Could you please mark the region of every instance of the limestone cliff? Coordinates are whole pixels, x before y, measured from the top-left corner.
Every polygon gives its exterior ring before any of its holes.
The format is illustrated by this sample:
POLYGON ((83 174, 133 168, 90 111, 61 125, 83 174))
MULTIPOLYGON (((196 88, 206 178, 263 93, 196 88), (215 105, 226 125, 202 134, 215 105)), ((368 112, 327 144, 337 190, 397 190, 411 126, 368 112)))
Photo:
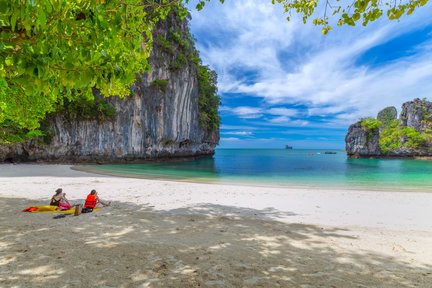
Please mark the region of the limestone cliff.
POLYGON ((432 157, 432 103, 425 100, 416 99, 415 100, 404 103, 398 120, 396 108, 392 107, 388 107, 379 112, 377 118, 366 118, 350 126, 345 139, 348 157, 432 157))
POLYGON ((353 157, 375 157, 381 155, 379 147, 379 135, 378 130, 372 131, 366 129, 362 126, 361 122, 357 122, 349 127, 349 129, 345 139, 346 145, 346 149, 348 156, 353 157))
POLYGON ((137 76, 137 81, 132 88, 133 94, 129 97, 122 99, 113 97, 105 99, 95 92, 96 98, 104 104, 115 108, 115 114, 110 117, 96 117, 90 118, 82 116, 78 105, 74 114, 67 110, 49 117, 44 128, 51 133, 45 138, 45 144, 39 138, 19 144, 0 147, 0 161, 30 161, 81 162, 86 161, 97 162, 113 162, 152 159, 164 157, 176 157, 206 155, 212 155, 219 140, 219 130, 200 126, 199 95, 199 87, 197 71, 197 63, 184 55, 197 55, 192 38, 189 34, 187 22, 178 20, 175 15, 171 15, 165 22, 159 24, 155 32, 155 46, 149 61, 153 68, 151 72, 137 76), (172 34, 182 39, 173 40, 172 34), (182 50, 189 50, 186 52, 178 52, 182 50))

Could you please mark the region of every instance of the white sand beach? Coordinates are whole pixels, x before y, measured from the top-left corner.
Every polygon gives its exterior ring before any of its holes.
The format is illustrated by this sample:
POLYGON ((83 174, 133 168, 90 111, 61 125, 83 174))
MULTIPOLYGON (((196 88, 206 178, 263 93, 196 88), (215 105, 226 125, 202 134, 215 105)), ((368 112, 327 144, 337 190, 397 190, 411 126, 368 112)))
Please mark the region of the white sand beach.
POLYGON ((125 178, 99 175, 71 170, 69 165, 47 165, 5 164, 0 166, 0 287, 432 287, 432 191, 419 192, 334 190, 237 186, 125 178), (46 205, 57 187, 62 187, 71 202, 81 203, 91 189, 96 189, 102 199, 113 201, 111 206, 97 212, 55 219, 53 213, 23 213, 22 209, 35 205, 46 205))

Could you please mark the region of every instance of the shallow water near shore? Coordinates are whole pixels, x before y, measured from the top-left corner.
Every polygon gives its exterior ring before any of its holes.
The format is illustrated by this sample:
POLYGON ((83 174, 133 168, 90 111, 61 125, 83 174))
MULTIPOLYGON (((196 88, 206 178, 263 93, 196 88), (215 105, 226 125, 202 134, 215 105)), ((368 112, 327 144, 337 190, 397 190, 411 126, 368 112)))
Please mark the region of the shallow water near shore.
POLYGON ((348 159, 345 152, 334 150, 305 150, 265 149, 217 149, 213 158, 202 158, 194 160, 159 162, 140 164, 90 165, 78 168, 97 173, 130 177, 216 183, 261 185, 266 186, 311 187, 328 188, 383 190, 432 191, 432 160, 396 159, 348 159), (324 152, 332 152, 337 154, 328 154, 324 152))

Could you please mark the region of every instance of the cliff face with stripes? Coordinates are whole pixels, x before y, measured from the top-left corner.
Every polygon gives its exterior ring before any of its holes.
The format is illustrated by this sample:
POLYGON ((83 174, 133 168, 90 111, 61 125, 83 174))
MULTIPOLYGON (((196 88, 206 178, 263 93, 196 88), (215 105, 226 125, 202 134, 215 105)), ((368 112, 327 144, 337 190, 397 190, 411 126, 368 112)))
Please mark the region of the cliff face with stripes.
POLYGON ((123 99, 114 97, 105 99, 95 92, 96 98, 115 108, 114 116, 101 119, 90 119, 80 116, 79 108, 72 118, 68 112, 51 115, 47 121, 46 128, 50 133, 49 139, 44 142, 39 139, 9 146, 0 146, 0 161, 38 161, 71 162, 116 162, 153 159, 168 157, 180 157, 206 155, 212 155, 219 140, 219 129, 211 129, 200 126, 199 112, 199 85, 196 64, 177 52, 176 43, 167 41, 170 33, 182 34, 183 44, 194 51, 193 38, 189 36, 187 21, 178 21, 172 17, 159 25, 155 32, 155 46, 149 61, 153 68, 151 72, 137 76, 137 80, 132 89, 132 95, 123 99), (166 45, 171 45, 171 50, 168 54, 166 45))

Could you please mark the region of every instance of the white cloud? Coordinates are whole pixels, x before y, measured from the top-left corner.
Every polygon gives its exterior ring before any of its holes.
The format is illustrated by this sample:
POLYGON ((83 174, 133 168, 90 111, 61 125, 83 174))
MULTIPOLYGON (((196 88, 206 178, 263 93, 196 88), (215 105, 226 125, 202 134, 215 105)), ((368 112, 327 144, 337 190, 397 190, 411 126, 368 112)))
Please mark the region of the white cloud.
POLYGON ((220 127, 221 130, 252 130, 257 130, 258 128, 253 126, 249 126, 235 125, 228 125, 222 124, 220 127))
POLYGON ((224 134, 233 135, 245 136, 249 136, 252 135, 252 132, 248 131, 233 131, 231 132, 224 132, 224 134))
MULTIPOLYGON (((327 136, 328 132, 324 129, 315 128, 311 129, 310 127, 304 127, 300 129, 291 129, 283 131, 280 133, 289 136, 317 136, 322 137, 327 136)), ((338 138, 343 137, 347 134, 345 129, 338 129, 340 130, 336 130, 332 131, 331 137, 338 138)))
POLYGON ((262 119, 271 123, 281 124, 298 125, 303 126, 307 124, 307 121, 297 120, 291 120, 290 116, 295 116, 300 115, 298 111, 294 109, 283 108, 279 107, 271 108, 267 109, 259 107, 244 106, 234 107, 223 106, 220 111, 233 114, 240 118, 245 119, 255 119, 262 118, 266 114, 277 116, 269 119, 262 119))
POLYGON ((239 141, 240 139, 241 138, 231 137, 221 137, 220 139, 221 143, 223 141, 239 141))
POLYGON ((234 114, 240 118, 247 119, 259 118, 264 115, 263 114, 263 110, 261 108, 257 107, 242 106, 231 108, 233 107, 229 107, 225 106, 220 109, 220 111, 227 112, 234 114))
POLYGON ((299 114, 299 112, 298 111, 294 109, 282 108, 272 108, 265 112, 272 115, 279 115, 289 117, 295 116, 299 114))
MULTIPOLYGON (((212 41, 198 46, 205 61, 219 73, 219 88, 221 93, 229 92, 240 93, 263 98, 268 105, 302 104, 308 107, 307 112, 309 116, 330 116, 327 124, 335 126, 345 126, 363 116, 375 116, 378 111, 387 106, 395 106, 399 110, 402 103, 417 97, 431 97, 432 85, 432 41, 427 42, 417 49, 413 55, 378 66, 357 65, 356 60, 369 49, 386 42, 399 35, 432 23, 430 16, 431 7, 423 7, 410 16, 402 19, 398 22, 380 21, 367 27, 338 27, 327 36, 320 36, 320 28, 314 27, 311 23, 304 25, 296 19, 287 23, 279 5, 271 5, 269 1, 247 0, 243 1, 228 1, 222 6, 215 1, 202 11, 198 13, 193 12, 192 29, 203 35, 207 33, 213 36, 212 41), (233 71, 233 68, 256 71, 253 81, 247 81, 233 71)), ((299 116, 296 111, 284 108, 272 108, 266 111, 262 108, 252 107, 237 107, 230 110, 241 118, 258 118, 267 113, 277 116, 268 121, 277 124, 290 123, 290 117, 299 116)), ((296 119, 306 125, 307 121, 296 119)))
POLYGON ((304 120, 293 120, 288 117, 284 116, 280 116, 278 117, 272 118, 268 120, 270 123, 278 125, 290 127, 295 126, 305 126, 309 124, 309 122, 304 120))
POLYGON ((281 25, 281 19, 285 19, 281 7, 276 7, 267 2, 261 2, 251 0, 229 1, 222 5, 213 0, 203 11, 197 12, 192 9, 192 29, 207 35, 211 34, 218 38, 218 41, 212 41, 211 46, 198 45, 201 55, 205 61, 218 71, 219 87, 221 92, 234 90, 242 82, 229 72, 234 68, 253 69, 259 67, 267 71, 278 71, 282 68, 278 58, 278 49, 274 49, 275 46, 282 48, 287 47, 291 42, 295 25, 281 25))
POLYGON ((281 117, 276 117, 269 120, 272 123, 286 123, 290 121, 290 118, 289 118, 285 116, 279 116, 281 117))
POLYGON ((331 106, 329 107, 312 107, 308 108, 308 115, 311 116, 324 116, 330 114, 334 114, 344 112, 344 108, 341 106, 331 106))
POLYGON ((232 112, 240 117, 245 118, 258 118, 262 116, 262 109, 257 107, 251 107, 242 106, 238 107, 232 108, 232 112))

